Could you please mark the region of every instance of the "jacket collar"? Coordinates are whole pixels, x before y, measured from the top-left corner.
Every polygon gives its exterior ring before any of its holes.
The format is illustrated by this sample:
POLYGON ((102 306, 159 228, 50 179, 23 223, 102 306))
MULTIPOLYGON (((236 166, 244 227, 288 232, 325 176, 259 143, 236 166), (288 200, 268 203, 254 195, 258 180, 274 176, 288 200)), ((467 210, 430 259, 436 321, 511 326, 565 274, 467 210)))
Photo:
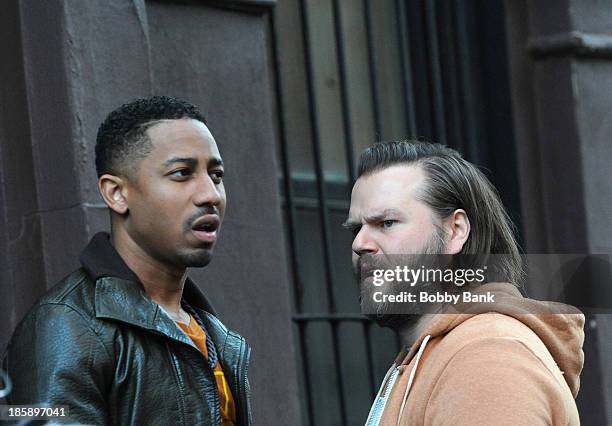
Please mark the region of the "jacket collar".
MULTIPOLYGON (((167 315, 163 309, 147 296, 140 281, 134 272, 130 270, 121 257, 113 247, 107 233, 97 233, 82 253, 80 258, 83 268, 95 283, 95 305, 96 317, 119 321, 162 334, 174 339, 193 346, 192 342, 171 318, 167 315)), ((214 310, 203 294, 191 279, 187 278, 184 286, 183 297, 193 308, 216 315, 214 310)))
POLYGON ((127 281, 139 282, 138 278, 134 272, 130 270, 126 264, 110 242, 110 237, 108 233, 100 232, 95 234, 81 254, 80 258, 81 264, 94 282, 103 277, 115 277, 127 281))

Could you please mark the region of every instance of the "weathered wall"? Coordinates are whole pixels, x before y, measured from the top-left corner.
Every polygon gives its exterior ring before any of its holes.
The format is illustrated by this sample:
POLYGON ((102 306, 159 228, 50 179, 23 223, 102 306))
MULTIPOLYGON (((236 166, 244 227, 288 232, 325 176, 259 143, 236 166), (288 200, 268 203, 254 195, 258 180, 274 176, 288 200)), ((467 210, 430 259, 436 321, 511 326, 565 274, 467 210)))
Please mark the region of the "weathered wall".
POLYGON ((93 150, 97 128, 108 112, 132 98, 164 93, 184 98, 202 106, 227 165, 228 212, 213 263, 204 270, 194 270, 190 273, 210 297, 225 323, 245 336, 254 349, 251 376, 256 424, 299 424, 295 362, 292 341, 287 278, 274 153, 274 127, 266 33, 272 1, 188 2, 129 0, 90 1, 26 0, 6 2, 1 18, 3 57, 0 67, 0 251, 0 350, 4 347, 17 322, 44 290, 78 266, 78 253, 95 232, 109 228, 107 213, 97 192, 93 150))
MULTIPOLYGON (((527 249, 533 253, 612 253, 612 186, 610 182, 609 164, 612 159, 612 44, 612 3, 598 0, 545 0, 534 2, 523 0, 506 0, 507 22, 513 94, 513 103, 520 172, 521 192, 527 249)), ((612 323, 612 315, 586 312, 585 364, 578 401, 582 422, 586 424, 609 424, 612 420, 612 352, 610 347, 612 323)), ((610 282, 589 282, 585 280, 580 291, 588 299, 599 300, 610 297, 610 282)))

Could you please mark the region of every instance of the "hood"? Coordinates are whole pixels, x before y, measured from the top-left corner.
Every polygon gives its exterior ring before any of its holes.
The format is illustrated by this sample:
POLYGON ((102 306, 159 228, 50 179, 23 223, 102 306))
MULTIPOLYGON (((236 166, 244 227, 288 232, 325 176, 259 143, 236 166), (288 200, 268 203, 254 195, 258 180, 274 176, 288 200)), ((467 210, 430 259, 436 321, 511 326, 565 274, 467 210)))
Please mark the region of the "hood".
POLYGON ((523 297, 514 285, 507 283, 487 283, 471 291, 473 295, 490 292, 495 295, 495 303, 487 303, 459 304, 444 313, 436 314, 417 331, 418 337, 405 357, 403 363, 408 363, 414 356, 427 339, 446 334, 464 322, 476 315, 489 312, 494 312, 512 317, 529 327, 540 339, 545 345, 560 369, 564 373, 564 377, 574 397, 577 395, 580 383, 579 377, 583 367, 584 355, 582 348, 584 340, 584 328, 585 317, 579 310, 571 306, 559 303, 539 301, 523 297))

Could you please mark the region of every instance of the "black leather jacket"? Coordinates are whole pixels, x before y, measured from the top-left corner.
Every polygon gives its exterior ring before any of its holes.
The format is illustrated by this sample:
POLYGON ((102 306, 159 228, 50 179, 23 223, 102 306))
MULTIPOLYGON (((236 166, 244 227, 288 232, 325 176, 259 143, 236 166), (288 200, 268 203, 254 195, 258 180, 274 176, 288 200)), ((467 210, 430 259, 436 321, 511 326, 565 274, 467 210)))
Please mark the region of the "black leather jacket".
MULTIPOLYGON (((70 420, 88 424, 143 424, 220 425, 219 397, 212 370, 202 354, 169 316, 145 294, 141 285, 136 281, 122 278, 110 275, 101 267, 97 272, 81 268, 64 279, 39 301, 17 328, 7 350, 4 364, 15 385, 8 399, 9 404, 28 404, 43 403, 68 406, 70 420)), ((247 371, 251 351, 243 337, 227 329, 210 311, 210 306, 195 284, 187 278, 183 297, 198 315, 212 338, 235 401, 238 425, 252 425, 247 371)), ((82 258, 86 258, 87 248, 82 258)))

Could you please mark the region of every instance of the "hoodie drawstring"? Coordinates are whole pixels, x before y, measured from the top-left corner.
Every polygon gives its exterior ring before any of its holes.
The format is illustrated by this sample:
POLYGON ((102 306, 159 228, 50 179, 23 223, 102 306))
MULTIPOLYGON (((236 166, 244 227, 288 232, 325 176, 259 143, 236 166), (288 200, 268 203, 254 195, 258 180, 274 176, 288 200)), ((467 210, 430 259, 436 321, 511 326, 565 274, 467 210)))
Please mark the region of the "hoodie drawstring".
POLYGON ((410 374, 408 382, 403 398, 399 414, 397 421, 397 425, 399 426, 406 403, 408 395, 412 385, 416 372, 420 359, 428 342, 432 335, 427 335, 422 342, 416 356, 415 363, 410 374))

